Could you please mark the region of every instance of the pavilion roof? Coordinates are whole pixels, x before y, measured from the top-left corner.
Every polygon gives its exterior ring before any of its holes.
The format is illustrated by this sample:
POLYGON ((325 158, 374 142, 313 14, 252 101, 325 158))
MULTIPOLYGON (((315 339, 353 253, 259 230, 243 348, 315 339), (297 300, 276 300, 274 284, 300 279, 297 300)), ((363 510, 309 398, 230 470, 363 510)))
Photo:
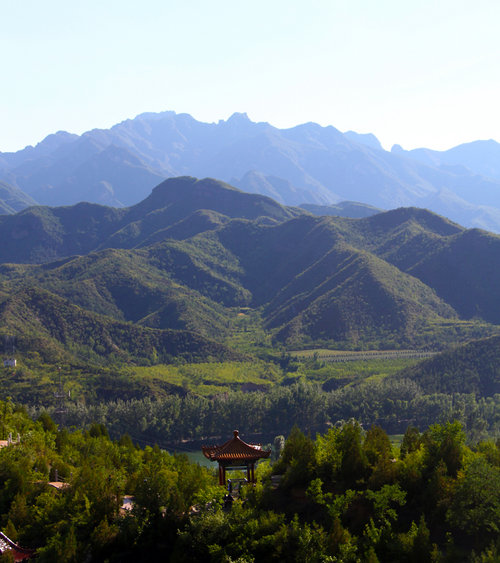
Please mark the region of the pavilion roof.
POLYGON ((4 533, 0 532, 0 554, 3 554, 7 551, 11 550, 14 562, 22 561, 26 561, 30 559, 34 556, 35 552, 34 550, 21 547, 8 538, 4 533))
POLYGON ((212 461, 255 461, 259 459, 269 457, 271 450, 265 451, 260 444, 248 444, 239 437, 239 431, 235 429, 233 438, 221 445, 209 446, 202 446, 202 451, 205 456, 212 461))

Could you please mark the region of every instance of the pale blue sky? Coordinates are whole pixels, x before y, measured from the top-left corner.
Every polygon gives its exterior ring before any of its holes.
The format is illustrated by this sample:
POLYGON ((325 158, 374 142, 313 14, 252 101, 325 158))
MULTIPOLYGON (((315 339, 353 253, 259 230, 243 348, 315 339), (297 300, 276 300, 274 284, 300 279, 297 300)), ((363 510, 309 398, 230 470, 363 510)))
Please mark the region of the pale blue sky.
POLYGON ((171 110, 189 113, 197 119, 210 122, 228 118, 234 111, 247 112, 252 121, 266 121, 281 128, 312 121, 346 130, 374 133, 387 149, 397 142, 407 149, 421 146, 442 149, 477 139, 500 138, 500 1, 492 0, 461 1, 457 0, 351 0, 267 1, 133 0, 0 0, 0 42, 3 80, 0 89, 0 151, 17 150, 61 129, 79 134, 94 127, 105 128, 143 112, 171 110))

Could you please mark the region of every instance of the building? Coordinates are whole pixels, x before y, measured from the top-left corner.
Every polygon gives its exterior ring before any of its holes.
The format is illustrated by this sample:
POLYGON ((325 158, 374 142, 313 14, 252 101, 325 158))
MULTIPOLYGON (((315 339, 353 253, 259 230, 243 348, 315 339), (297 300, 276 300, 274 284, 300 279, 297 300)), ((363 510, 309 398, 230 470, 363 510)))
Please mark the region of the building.
POLYGON ((212 461, 217 461, 219 465, 219 484, 226 487, 226 471, 231 470, 245 470, 247 475, 247 481, 251 483, 255 483, 255 464, 261 459, 269 458, 271 450, 265 451, 260 444, 249 444, 243 441, 239 436, 238 429, 233 432, 233 438, 221 445, 211 446, 203 446, 202 451, 205 457, 212 461))

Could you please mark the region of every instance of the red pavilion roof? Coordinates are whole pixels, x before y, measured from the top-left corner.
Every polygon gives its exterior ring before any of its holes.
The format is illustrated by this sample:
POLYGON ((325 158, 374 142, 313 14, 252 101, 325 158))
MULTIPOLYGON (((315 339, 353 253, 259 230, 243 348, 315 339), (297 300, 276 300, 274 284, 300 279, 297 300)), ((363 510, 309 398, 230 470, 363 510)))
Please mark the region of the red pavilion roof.
POLYGON ((233 438, 221 445, 217 446, 202 446, 202 451, 205 456, 212 461, 255 461, 259 459, 269 457, 271 451, 265 451, 260 444, 248 444, 239 438, 239 432, 235 429, 233 438))
POLYGON ((0 554, 3 554, 8 551, 11 551, 15 562, 22 561, 26 561, 32 558, 35 553, 33 549, 22 548, 7 537, 4 533, 0 532, 0 554))

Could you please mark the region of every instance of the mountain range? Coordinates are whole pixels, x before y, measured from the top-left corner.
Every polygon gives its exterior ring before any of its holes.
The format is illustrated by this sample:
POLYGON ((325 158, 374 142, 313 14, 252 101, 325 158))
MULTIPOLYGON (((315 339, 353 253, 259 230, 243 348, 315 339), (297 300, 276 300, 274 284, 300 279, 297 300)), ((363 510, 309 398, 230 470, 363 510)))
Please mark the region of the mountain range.
POLYGON ((482 230, 465 228, 425 209, 401 208, 357 219, 334 216, 315 216, 301 208, 287 207, 263 195, 246 193, 218 180, 182 177, 165 180, 144 200, 130 207, 114 208, 88 203, 62 207, 34 207, 0 218, 0 331, 4 334, 14 334, 27 347, 43 340, 42 355, 68 349, 78 356, 105 357, 112 348, 120 357, 137 358, 151 355, 151 349, 164 358, 181 345, 171 343, 174 337, 181 340, 184 357, 238 358, 228 339, 238 319, 250 318, 248 310, 258 312, 261 331, 288 347, 325 344, 350 347, 379 346, 444 348, 446 344, 497 333, 500 323, 500 237, 482 230))
POLYGON ((468 227, 479 227, 500 233, 500 145, 493 140, 465 144, 443 152, 424 149, 405 151, 396 145, 390 152, 384 150, 374 135, 364 135, 350 131, 343 133, 331 126, 322 127, 314 123, 307 123, 288 129, 279 129, 267 123, 254 123, 244 114, 235 114, 226 121, 203 123, 186 114, 164 112, 143 114, 104 130, 91 130, 79 136, 61 132, 50 135, 37 145, 14 153, 0 153, 0 179, 10 186, 8 201, 0 191, 0 211, 11 213, 36 202, 51 206, 70 205, 83 201, 119 207, 133 206, 148 196, 152 188, 165 178, 184 175, 219 178, 248 192, 266 194, 282 204, 297 206, 301 204, 336 205, 344 201, 357 202, 380 209, 414 206, 426 208, 468 227))

